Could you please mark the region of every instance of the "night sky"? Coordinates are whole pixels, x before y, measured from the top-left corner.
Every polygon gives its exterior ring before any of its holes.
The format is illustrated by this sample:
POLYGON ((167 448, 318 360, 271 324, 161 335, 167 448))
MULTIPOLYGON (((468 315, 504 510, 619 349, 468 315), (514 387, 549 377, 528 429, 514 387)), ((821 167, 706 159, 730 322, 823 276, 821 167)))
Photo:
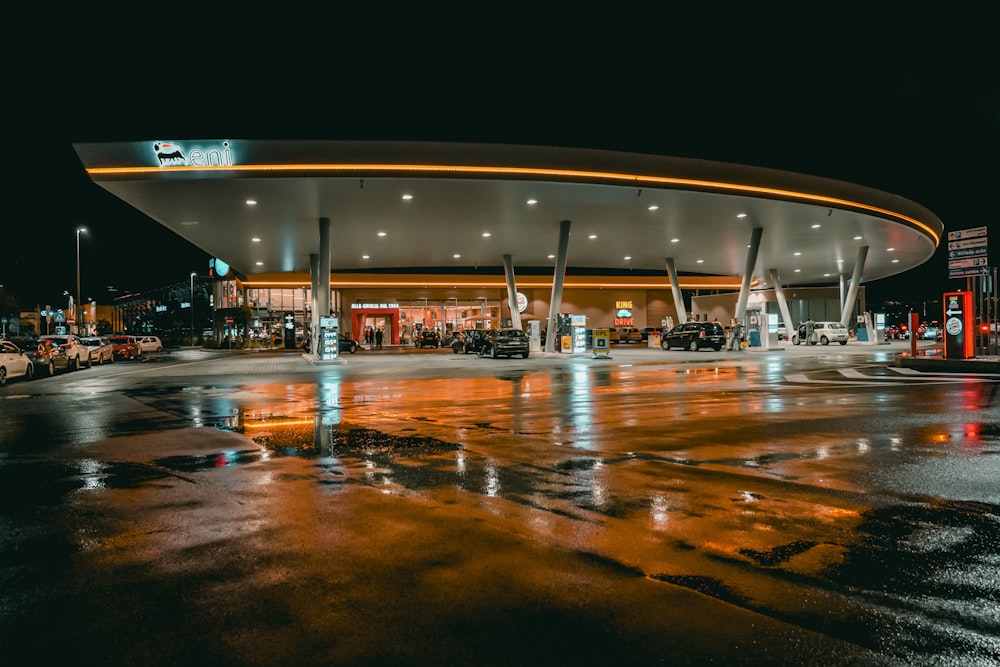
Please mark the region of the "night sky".
MULTIPOLYGON (((941 217, 947 231, 987 225, 995 247, 990 260, 1000 261, 1000 222, 993 202, 1000 178, 1000 60, 985 17, 969 17, 972 28, 957 41, 932 32, 936 16, 927 16, 917 32, 900 26, 892 39, 872 28, 799 26, 796 30, 741 33, 739 25, 698 40, 679 26, 651 35, 637 16, 632 37, 612 24, 577 31, 471 34, 447 44, 429 33, 403 30, 359 32, 289 56, 267 51, 225 53, 152 48, 147 42, 75 38, 83 56, 51 66, 28 64, 12 73, 6 97, 14 116, 5 146, 8 209, 3 231, 0 283, 25 306, 65 304, 64 291, 76 292, 76 225, 90 229, 80 238, 83 296, 105 301, 113 294, 187 281, 190 271, 206 272, 208 256, 90 182, 71 147, 73 142, 204 139, 295 139, 455 141, 579 147, 717 160, 814 174, 880 189, 915 201, 941 217)), ((894 298, 918 303, 965 286, 965 280, 948 280, 945 241, 931 262, 904 275, 866 284, 869 305, 894 298)))

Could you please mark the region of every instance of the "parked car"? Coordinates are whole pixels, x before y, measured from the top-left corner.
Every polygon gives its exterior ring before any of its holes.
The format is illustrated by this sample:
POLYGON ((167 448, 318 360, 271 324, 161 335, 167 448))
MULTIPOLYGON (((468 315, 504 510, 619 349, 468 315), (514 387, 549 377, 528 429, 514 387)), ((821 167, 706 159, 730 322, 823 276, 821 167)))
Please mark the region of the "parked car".
POLYGON ((609 328, 609 343, 617 343, 621 342, 621 337, 618 329, 614 328, 609 328))
POLYGON ((441 337, 440 346, 443 347, 452 347, 454 342, 461 339, 462 333, 461 329, 454 331, 449 331, 444 333, 441 337))
POLYGON ((34 373, 34 366, 28 354, 10 340, 0 340, 0 385, 6 384, 9 379, 23 377, 30 380, 34 373))
POLYGON ((836 342, 842 345, 846 345, 849 339, 849 332, 846 326, 839 322, 829 321, 808 321, 800 323, 795 334, 793 334, 792 343, 798 345, 804 342, 810 345, 820 344, 828 345, 832 342, 836 342))
POLYGON ((777 328, 777 341, 783 341, 788 339, 786 325, 780 324, 777 328))
POLYGON ((66 354, 68 358, 68 365, 71 370, 77 370, 82 367, 91 367, 91 362, 90 349, 84 344, 80 337, 74 334, 68 334, 64 335, 49 335, 41 336, 38 340, 51 340, 66 350, 66 354))
POLYGON ((463 331, 459 339, 453 340, 452 349, 454 353, 462 353, 466 354, 471 353, 479 353, 485 344, 487 331, 478 329, 470 329, 463 331))
POLYGON ((140 354, 140 355, 148 353, 158 353, 162 351, 163 347, 162 341, 158 336, 152 335, 136 336, 140 354))
POLYGON ((621 343, 638 343, 643 342, 642 332, 636 328, 623 328, 619 330, 619 338, 621 343))
POLYGON ((663 331, 664 331, 662 327, 646 327, 641 330, 641 342, 648 343, 650 333, 651 334, 659 334, 662 338, 663 331))
POLYGON ((135 337, 126 335, 109 336, 108 339, 112 346, 113 357, 117 360, 133 360, 141 354, 137 343, 135 337))
POLYGON ((440 337, 436 330, 428 329, 422 329, 416 336, 414 340, 414 345, 416 348, 431 347, 440 347, 440 337))
POLYGON ((666 350, 676 347, 684 348, 693 352, 707 347, 717 351, 721 350, 725 344, 725 332, 721 324, 717 322, 702 322, 689 322, 677 325, 664 334, 661 340, 661 349, 666 350))
POLYGON ((529 340, 526 333, 518 329, 492 329, 487 332, 483 346, 479 352, 479 356, 489 356, 495 359, 502 356, 511 357, 517 355, 527 359, 529 355, 529 340))
POLYGON ((36 339, 24 338, 15 338, 10 340, 29 357, 32 365, 34 377, 49 376, 55 375, 57 371, 71 369, 69 351, 69 346, 61 346, 51 338, 36 339))
POLYGON ((91 363, 95 363, 102 365, 106 362, 111 364, 114 360, 114 350, 111 341, 106 337, 95 336, 91 337, 85 337, 80 340, 89 348, 90 352, 91 363))
POLYGON ((353 354, 360 348, 359 342, 342 333, 338 333, 338 346, 339 352, 347 352, 353 354))

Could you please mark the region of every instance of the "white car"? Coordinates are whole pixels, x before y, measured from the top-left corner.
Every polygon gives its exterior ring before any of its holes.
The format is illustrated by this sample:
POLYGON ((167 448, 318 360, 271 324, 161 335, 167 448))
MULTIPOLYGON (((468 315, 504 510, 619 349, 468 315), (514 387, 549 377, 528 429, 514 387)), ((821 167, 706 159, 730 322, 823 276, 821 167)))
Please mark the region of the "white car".
POLYGON ((798 345, 804 342, 810 345, 822 344, 827 345, 834 341, 842 345, 847 345, 849 338, 849 331, 845 325, 835 321, 817 321, 815 322, 803 322, 799 324, 797 331, 792 338, 792 343, 798 345), (808 330, 811 324, 811 336, 808 330))
POLYGON ((34 366, 29 356, 13 343, 7 340, 0 340, 0 385, 5 385, 10 378, 23 377, 30 380, 33 376, 34 366))
POLYGON ((82 367, 91 367, 91 357, 90 350, 83 342, 80 337, 74 334, 66 334, 64 335, 45 335, 40 337, 39 340, 51 340, 61 347, 65 349, 68 359, 68 366, 70 370, 77 370, 82 367))
POLYGON ((156 335, 148 335, 144 336, 135 336, 140 355, 153 352, 154 353, 158 353, 162 351, 163 347, 162 341, 156 335))

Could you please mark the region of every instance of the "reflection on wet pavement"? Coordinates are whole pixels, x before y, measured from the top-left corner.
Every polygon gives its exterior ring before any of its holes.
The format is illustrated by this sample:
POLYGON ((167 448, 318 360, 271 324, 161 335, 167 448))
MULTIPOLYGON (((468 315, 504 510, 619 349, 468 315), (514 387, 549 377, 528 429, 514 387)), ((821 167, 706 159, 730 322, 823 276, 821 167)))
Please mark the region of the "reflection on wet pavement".
MULTIPOLYGON (((239 480, 240 489, 268 476, 296 483, 295 496, 325 508, 345 500, 348 489, 466 511, 479 521, 500 518, 518 541, 546 547, 666 587, 678 587, 720 602, 914 664, 999 655, 1000 513, 993 474, 974 475, 1000 451, 1000 426, 990 410, 994 390, 981 385, 913 389, 856 387, 834 393, 783 384, 781 369, 767 367, 755 374, 742 368, 708 366, 663 370, 606 366, 533 372, 506 369, 493 377, 351 380, 331 371, 314 382, 138 389, 128 393, 160 428, 177 424, 241 435, 226 448, 128 461, 79 453, 63 464, 31 459, 29 417, 12 424, 11 449, 23 457, 17 466, 0 466, 6 513, 59 504, 66 498, 95 499, 110 492, 239 480), (940 404, 962 405, 949 414, 940 404)), ((84 542, 51 538, 2 550, 5 562, 26 568, 40 551, 65 561, 84 542)), ((129 431, 111 418, 92 420, 66 440, 116 436, 129 431)), ((271 506, 243 494, 257 528, 283 500, 271 506)))

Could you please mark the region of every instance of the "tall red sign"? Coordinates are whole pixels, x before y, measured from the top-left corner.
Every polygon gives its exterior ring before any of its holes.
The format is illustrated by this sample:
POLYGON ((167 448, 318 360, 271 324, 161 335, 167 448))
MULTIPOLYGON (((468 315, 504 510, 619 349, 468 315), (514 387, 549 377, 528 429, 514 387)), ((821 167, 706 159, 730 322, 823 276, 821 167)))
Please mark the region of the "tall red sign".
POLYGON ((950 292, 944 294, 944 357, 952 359, 968 359, 974 357, 974 346, 975 334, 972 292, 950 292))

